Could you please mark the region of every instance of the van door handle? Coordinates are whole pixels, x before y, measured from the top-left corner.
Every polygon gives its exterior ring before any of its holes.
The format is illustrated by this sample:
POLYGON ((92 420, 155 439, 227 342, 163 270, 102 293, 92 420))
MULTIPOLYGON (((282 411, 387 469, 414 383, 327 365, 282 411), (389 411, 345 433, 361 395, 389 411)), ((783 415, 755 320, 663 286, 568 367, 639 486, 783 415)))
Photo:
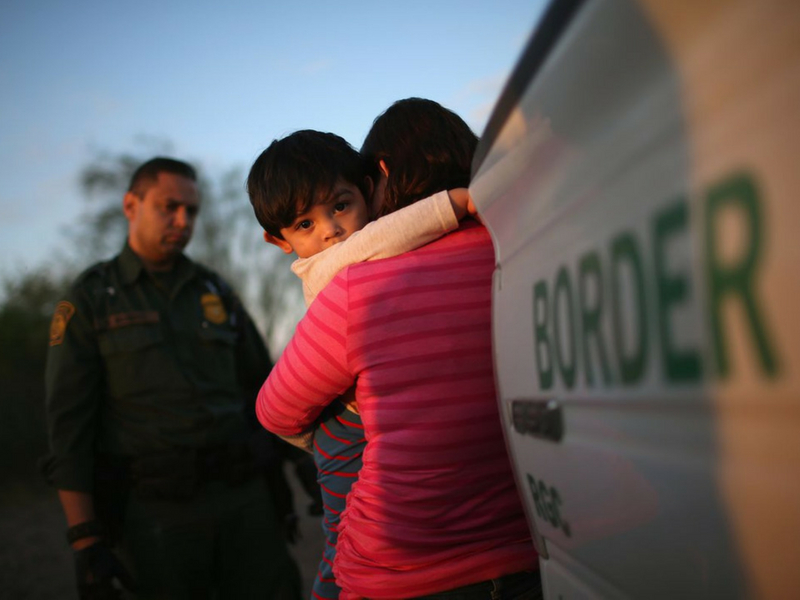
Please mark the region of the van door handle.
POLYGON ((517 433, 560 443, 564 433, 564 427, 562 409, 558 402, 554 400, 528 400, 521 399, 512 401, 512 416, 514 429, 517 433))

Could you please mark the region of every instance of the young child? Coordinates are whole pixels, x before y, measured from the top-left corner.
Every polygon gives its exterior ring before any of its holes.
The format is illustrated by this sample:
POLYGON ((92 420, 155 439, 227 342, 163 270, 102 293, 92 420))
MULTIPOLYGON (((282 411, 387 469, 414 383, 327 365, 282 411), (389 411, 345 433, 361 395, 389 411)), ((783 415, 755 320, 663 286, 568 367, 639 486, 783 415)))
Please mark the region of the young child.
MULTIPOLYGON (((256 216, 265 231, 265 240, 298 257, 291 269, 301 278, 307 306, 342 268, 353 263, 391 257, 422 246, 457 228, 459 219, 476 212, 465 187, 441 192, 372 222, 367 201, 373 197, 373 179, 364 160, 345 140, 334 134, 303 130, 273 142, 255 161, 248 176, 247 189, 256 216)), ((323 498, 326 545, 311 595, 318 599, 339 598, 332 570, 340 515, 345 506, 346 495, 357 478, 366 441, 351 389, 342 398, 326 409, 315 430, 287 440, 306 449, 313 448, 323 498)))

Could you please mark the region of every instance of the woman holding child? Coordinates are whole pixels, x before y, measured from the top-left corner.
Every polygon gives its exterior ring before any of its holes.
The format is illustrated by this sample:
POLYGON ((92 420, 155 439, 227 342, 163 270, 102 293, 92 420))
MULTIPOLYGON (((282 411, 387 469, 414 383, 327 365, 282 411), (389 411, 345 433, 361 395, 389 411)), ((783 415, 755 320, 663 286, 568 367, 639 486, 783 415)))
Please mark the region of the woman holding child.
MULTIPOLYGON (((258 411, 262 425, 283 436, 299 436, 311 428, 327 405, 353 385, 367 442, 361 471, 347 498, 347 507, 341 517, 334 569, 342 598, 498 598, 518 600, 541 597, 538 564, 505 447, 495 395, 491 348, 491 286, 494 258, 490 236, 480 224, 468 219, 455 231, 416 250, 395 257, 347 266, 322 290, 258 396, 258 411)), ((459 117, 434 102, 412 98, 396 103, 376 120, 361 153, 382 171, 377 197, 382 213, 392 213, 436 192, 467 186, 477 138, 459 117)))

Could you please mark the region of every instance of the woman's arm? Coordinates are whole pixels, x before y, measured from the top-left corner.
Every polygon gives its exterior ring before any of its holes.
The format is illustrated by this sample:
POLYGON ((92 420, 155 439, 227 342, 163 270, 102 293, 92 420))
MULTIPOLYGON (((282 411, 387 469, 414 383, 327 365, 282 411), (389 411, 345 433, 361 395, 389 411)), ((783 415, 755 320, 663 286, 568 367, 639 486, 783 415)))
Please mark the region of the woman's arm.
POLYGON ((347 357, 347 270, 332 281, 318 301, 313 304, 299 324, 294 335, 259 392, 256 404, 256 413, 261 424, 267 429, 280 436, 298 436, 307 431, 314 423, 325 406, 344 392, 355 382, 356 374, 352 373, 347 357))

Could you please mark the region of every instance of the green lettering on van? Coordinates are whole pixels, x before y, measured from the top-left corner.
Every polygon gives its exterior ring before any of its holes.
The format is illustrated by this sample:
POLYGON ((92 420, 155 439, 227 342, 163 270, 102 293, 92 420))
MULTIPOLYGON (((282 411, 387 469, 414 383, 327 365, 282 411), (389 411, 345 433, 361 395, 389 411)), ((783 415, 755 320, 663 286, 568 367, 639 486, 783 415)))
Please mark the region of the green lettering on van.
POLYGON ((612 382, 612 377, 607 357, 606 346, 603 339, 601 327, 603 308, 603 282, 600 258, 596 252, 590 252, 579 261, 579 293, 582 329, 582 341, 587 385, 594 386, 594 371, 591 357, 590 344, 590 338, 594 337, 604 383, 609 386, 612 382), (588 292, 590 280, 593 280, 596 293, 596 298, 593 306, 590 306, 588 292))
POLYGON ((553 331, 555 355, 560 374, 567 389, 573 388, 576 380, 576 363, 574 313, 572 287, 566 266, 562 266, 557 273, 553 298, 553 331), (564 354, 562 346, 562 330, 566 331, 566 340, 569 351, 568 357, 564 354), (562 322, 562 315, 560 297, 564 298, 566 305, 566 316, 562 322))
POLYGON ((538 480, 527 472, 526 475, 527 480, 534 502, 534 506, 538 517, 546 521, 553 527, 560 528, 567 537, 571 537, 571 528, 568 522, 564 520, 561 514, 560 507, 562 504, 561 496, 555 487, 549 486, 541 480, 538 480))
POLYGON ((548 305, 547 284, 545 280, 540 280, 534 285, 533 316, 535 339, 535 355, 540 387, 542 390, 551 389, 553 382, 552 357, 548 332, 548 305))
POLYGON ((637 240, 632 233, 624 232, 611 241, 611 255, 612 328, 621 381, 628 385, 637 383, 643 376, 647 362, 647 356, 649 348, 648 341, 647 312, 645 289, 644 270, 637 240), (635 322, 630 318, 631 325, 635 326, 634 337, 637 342, 630 353, 626 353, 624 346, 623 323, 627 321, 628 311, 623 312, 621 284, 621 269, 624 264, 628 265, 632 280, 633 304, 637 318, 635 322))
POLYGON ((728 376, 730 371, 722 311, 724 303, 738 298, 744 311, 749 330, 756 347, 756 353, 762 369, 767 375, 774 377, 778 370, 778 361, 769 339, 765 322, 759 309, 756 294, 756 273, 762 247, 762 222, 756 186, 749 174, 737 174, 709 190, 706 201, 706 261, 709 285, 709 313, 716 360, 716 368, 721 378, 728 376), (724 264, 719 254, 717 217, 725 208, 739 210, 748 228, 748 244, 737 264, 724 264))
POLYGON ((541 500, 536 480, 529 474, 526 474, 526 476, 532 496, 537 515, 541 518, 545 518, 545 510, 541 500))
POLYGON ((653 225, 653 244, 655 264, 656 286, 658 301, 658 321, 663 369, 669 382, 692 382, 700 380, 702 373, 702 365, 700 355, 697 349, 680 349, 675 346, 672 336, 673 331, 671 313, 673 306, 684 302, 690 299, 690 279, 686 273, 670 273, 667 268, 666 247, 671 238, 688 230, 688 209, 686 200, 682 198, 656 215, 653 225))

